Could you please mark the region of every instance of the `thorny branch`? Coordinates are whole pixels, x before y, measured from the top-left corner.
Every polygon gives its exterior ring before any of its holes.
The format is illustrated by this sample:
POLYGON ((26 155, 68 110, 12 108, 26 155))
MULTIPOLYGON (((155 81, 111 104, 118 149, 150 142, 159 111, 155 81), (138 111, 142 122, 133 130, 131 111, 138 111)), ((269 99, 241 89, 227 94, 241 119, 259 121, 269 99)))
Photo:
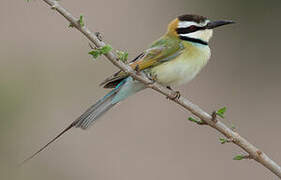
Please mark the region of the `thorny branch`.
MULTIPOLYGON (((228 142, 232 142, 244 150, 249 154, 242 157, 245 159, 253 159, 271 171, 277 176, 281 179, 281 170, 280 166, 271 159, 263 152, 237 133, 223 123, 212 115, 206 112, 198 106, 193 103, 187 99, 183 97, 175 98, 175 92, 157 83, 152 81, 143 74, 137 72, 124 63, 118 60, 118 58, 111 52, 104 54, 108 60, 123 71, 127 73, 135 79, 143 83, 148 87, 162 94, 192 113, 193 115, 197 116, 201 120, 203 124, 206 124, 211 127, 223 134, 226 138, 232 140, 228 142)), ((56 1, 54 0, 42 0, 46 3, 51 6, 52 9, 55 10, 63 16, 70 22, 71 26, 76 28, 83 34, 98 48, 105 46, 105 43, 101 41, 101 38, 97 36, 93 33, 80 21, 81 15, 79 20, 73 16, 56 1)))

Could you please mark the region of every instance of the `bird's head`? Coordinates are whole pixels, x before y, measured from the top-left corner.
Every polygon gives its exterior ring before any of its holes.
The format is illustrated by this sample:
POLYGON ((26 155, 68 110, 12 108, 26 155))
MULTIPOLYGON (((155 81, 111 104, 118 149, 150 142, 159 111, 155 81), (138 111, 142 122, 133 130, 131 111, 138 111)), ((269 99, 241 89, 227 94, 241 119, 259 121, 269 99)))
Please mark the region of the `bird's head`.
POLYGON ((235 23, 232 21, 226 20, 212 21, 208 19, 205 17, 197 15, 192 15, 186 14, 188 15, 182 15, 175 19, 169 24, 168 29, 168 34, 176 37, 182 40, 207 45, 213 33, 213 29, 217 27, 225 25, 235 23))

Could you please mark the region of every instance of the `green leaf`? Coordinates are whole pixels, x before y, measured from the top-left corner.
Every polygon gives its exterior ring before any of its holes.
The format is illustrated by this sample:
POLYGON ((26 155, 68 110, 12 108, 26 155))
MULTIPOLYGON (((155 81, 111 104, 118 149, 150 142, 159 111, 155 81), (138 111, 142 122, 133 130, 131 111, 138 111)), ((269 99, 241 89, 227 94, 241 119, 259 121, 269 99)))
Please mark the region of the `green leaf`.
POLYGON ((199 121, 193 118, 194 117, 189 117, 188 119, 189 121, 197 123, 199 121))
POLYGON ((112 50, 112 47, 110 45, 106 45, 101 48, 100 49, 101 54, 106 54, 112 50))
POLYGON ((97 59, 96 58, 101 55, 99 50, 92 50, 94 51, 89 51, 91 52, 87 53, 93 56, 93 58, 97 59))
POLYGON ((78 21, 79 25, 82 27, 85 25, 83 19, 84 18, 83 15, 80 15, 80 17, 78 21))
POLYGON ((227 141, 227 139, 223 138, 219 138, 219 140, 221 144, 225 144, 227 141))
POLYGON ((89 52, 88 54, 92 55, 95 59, 101 55, 106 54, 110 51, 111 51, 112 47, 110 45, 106 45, 100 48, 95 49, 89 52))
POLYGON ((68 27, 70 28, 74 27, 74 26, 71 22, 68 27))
POLYGON ((206 124, 201 120, 199 120, 192 117, 189 117, 188 120, 190 121, 198 124, 201 125, 206 124))
POLYGON ((233 160, 240 160, 244 159, 244 155, 238 155, 234 157, 233 156, 233 160))
POLYGON ((224 118, 224 115, 226 111, 226 107, 224 107, 222 108, 217 111, 216 110, 216 114, 222 118, 224 118))
POLYGON ((127 62, 128 57, 128 53, 123 51, 117 51, 119 50, 116 51, 118 59, 122 61, 123 62, 127 62))

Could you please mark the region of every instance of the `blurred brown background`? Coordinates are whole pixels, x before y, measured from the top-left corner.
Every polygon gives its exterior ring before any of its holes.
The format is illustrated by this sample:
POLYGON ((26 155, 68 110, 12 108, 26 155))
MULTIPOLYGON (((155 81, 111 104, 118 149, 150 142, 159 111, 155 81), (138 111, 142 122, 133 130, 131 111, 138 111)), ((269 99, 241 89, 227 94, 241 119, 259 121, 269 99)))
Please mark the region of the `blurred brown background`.
MULTIPOLYGON (((219 180, 254 179, 268 180, 277 179, 273 174, 254 161, 234 161, 231 157, 243 152, 232 144, 220 145, 218 139, 221 135, 209 127, 200 127, 188 121, 189 113, 151 90, 147 90, 125 101, 108 113, 87 132, 76 128, 67 134, 30 162, 18 169, 17 164, 38 149, 68 125, 89 106, 106 93, 98 84, 107 76, 117 69, 102 57, 94 62, 87 53, 89 49, 87 39, 75 30, 67 27, 69 23, 40 0, 31 0, 30 4, 23 0, 15 1, 1 0, 0 5, 1 31, 0 38, 0 117, 1 121, 0 132, 0 179, 47 180, 74 180, 78 179, 121 180, 130 180, 213 179, 219 180)), ((281 0, 235 1, 147 0, 119 0, 97 1, 93 0, 73 1, 62 0, 61 4, 77 16, 83 13, 87 25, 94 31, 102 32, 106 41, 117 49, 127 50, 132 58, 165 32, 168 22, 179 15, 187 13, 199 14, 215 19, 234 19, 237 24, 217 29, 211 42, 212 57, 208 65, 196 79, 186 86, 178 88, 182 94, 209 112, 224 106, 228 107, 226 124, 235 124, 239 132, 257 146, 263 150, 281 165, 281 143, 280 139, 281 113, 280 79, 281 55, 281 0)))

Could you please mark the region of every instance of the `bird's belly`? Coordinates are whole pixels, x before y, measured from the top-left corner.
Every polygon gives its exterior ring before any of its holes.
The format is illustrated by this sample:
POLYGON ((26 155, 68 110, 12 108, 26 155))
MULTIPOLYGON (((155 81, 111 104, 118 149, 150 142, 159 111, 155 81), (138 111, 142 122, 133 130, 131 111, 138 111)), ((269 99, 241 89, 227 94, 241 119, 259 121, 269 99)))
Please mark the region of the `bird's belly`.
POLYGON ((157 82, 166 86, 178 86, 182 84, 186 83, 192 80, 200 71, 205 65, 210 57, 203 57, 199 59, 197 58, 193 58, 195 59, 189 58, 187 59, 183 57, 162 64, 155 67, 151 69, 151 71, 152 75, 156 77, 157 82))

